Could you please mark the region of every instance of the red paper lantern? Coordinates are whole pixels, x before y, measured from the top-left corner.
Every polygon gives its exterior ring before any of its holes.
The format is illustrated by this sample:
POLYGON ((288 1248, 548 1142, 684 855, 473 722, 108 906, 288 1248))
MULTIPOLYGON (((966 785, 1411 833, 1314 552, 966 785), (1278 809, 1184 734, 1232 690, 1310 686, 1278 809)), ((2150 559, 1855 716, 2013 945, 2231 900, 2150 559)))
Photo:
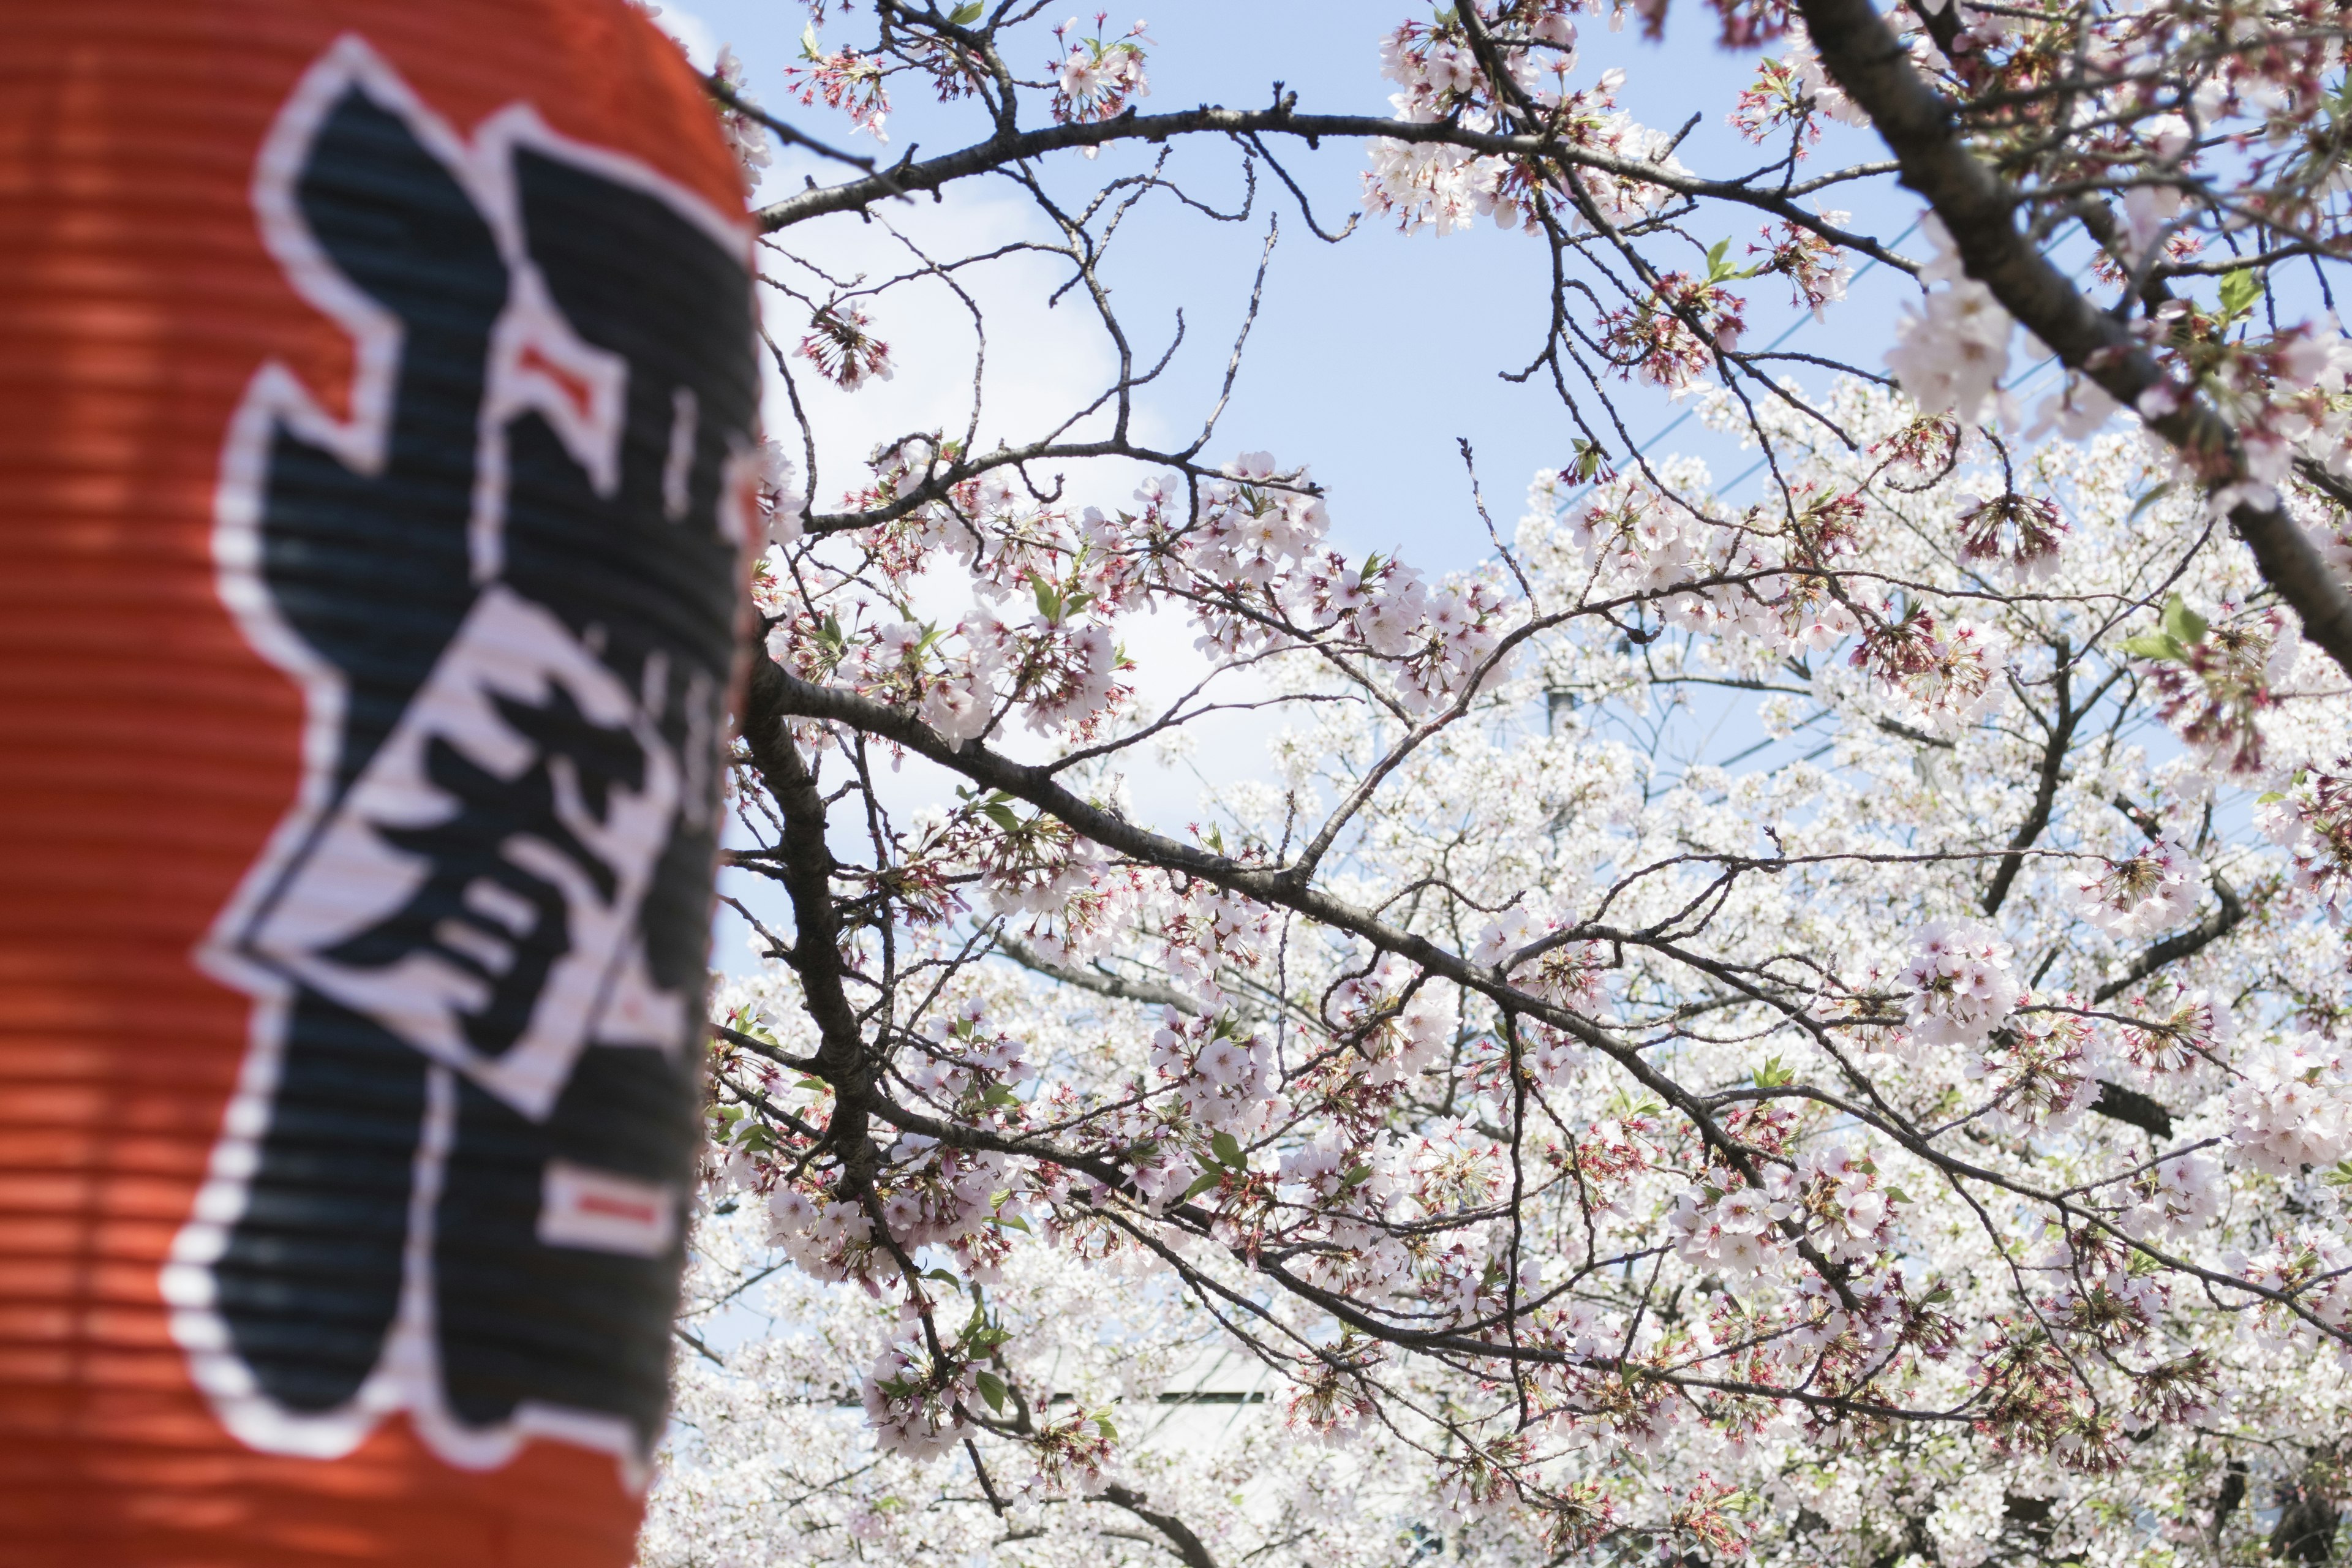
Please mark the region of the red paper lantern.
POLYGON ((621 0, 0 0, 0 1561, 12 1565, 625 1563, 659 1428, 699 1101, 699 1036, 725 697, 736 667, 756 383, 742 185, 690 66, 621 0))

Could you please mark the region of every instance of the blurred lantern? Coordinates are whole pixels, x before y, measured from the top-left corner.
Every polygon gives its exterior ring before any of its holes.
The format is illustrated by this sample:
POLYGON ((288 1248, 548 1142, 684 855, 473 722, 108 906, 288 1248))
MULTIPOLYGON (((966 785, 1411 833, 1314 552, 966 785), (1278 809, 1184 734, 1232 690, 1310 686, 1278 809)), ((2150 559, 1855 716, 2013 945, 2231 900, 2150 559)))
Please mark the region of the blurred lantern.
POLYGON ((690 66, 623 0, 0 0, 0 1562, 28 1565, 625 1563, 660 1426, 699 1097, 699 1035, 723 709, 734 665, 755 383, 741 184, 690 66))

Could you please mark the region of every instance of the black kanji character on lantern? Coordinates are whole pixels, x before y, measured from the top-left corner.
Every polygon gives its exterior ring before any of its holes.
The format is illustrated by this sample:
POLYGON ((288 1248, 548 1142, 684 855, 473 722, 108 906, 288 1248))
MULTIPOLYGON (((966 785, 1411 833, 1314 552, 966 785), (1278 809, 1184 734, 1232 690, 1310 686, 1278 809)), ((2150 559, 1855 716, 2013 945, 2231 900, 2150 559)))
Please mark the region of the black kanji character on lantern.
POLYGON ((426 742, 425 781, 455 812, 417 826, 379 826, 378 837, 428 871, 402 907, 322 954, 331 963, 355 970, 383 971, 416 954, 431 954, 445 967, 474 977, 488 999, 459 1016, 468 1047, 489 1058, 503 1056, 523 1034, 559 961, 575 946, 565 880, 584 879, 591 900, 608 907, 617 896, 615 867, 567 824, 558 804, 559 770, 569 769, 582 805, 594 823, 607 824, 615 790, 643 791, 646 769, 635 739, 625 728, 599 726, 587 719, 561 685, 543 708, 497 696, 493 703, 510 731, 538 747, 539 758, 512 777, 500 775, 439 735, 426 742), (552 868, 537 868, 505 847, 516 837, 552 854, 552 868))
POLYGON ((255 1446, 298 1454, 343 1452, 394 1408, 453 1461, 497 1464, 534 1431, 641 1458, 658 1432, 696 1127, 698 1018, 716 826, 715 766, 739 579, 734 470, 747 457, 756 387, 743 249, 724 221, 653 173, 549 132, 527 109, 504 110, 461 142, 357 38, 344 38, 305 77, 265 148, 256 187, 264 236, 299 292, 353 336, 353 389, 331 408, 275 363, 256 376, 227 444, 219 534, 223 591, 255 645, 303 684, 310 729, 302 795, 215 928, 203 960, 257 999, 250 1058, 194 1219, 184 1229, 164 1284, 198 1379, 231 1428, 255 1446))

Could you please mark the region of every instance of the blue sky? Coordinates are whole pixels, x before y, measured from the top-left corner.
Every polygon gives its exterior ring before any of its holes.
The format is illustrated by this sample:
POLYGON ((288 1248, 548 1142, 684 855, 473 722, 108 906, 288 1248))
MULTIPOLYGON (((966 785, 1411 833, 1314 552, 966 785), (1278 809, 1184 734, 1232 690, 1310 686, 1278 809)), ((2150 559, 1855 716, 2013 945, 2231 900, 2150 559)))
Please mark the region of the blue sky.
MULTIPOLYGON (((1549 263, 1538 241, 1491 229, 1405 237, 1374 218, 1339 246, 1313 238, 1289 195, 1265 179, 1249 225, 1213 224, 1162 197, 1143 204, 1125 224, 1105 276, 1141 357, 1156 356, 1183 310, 1188 335, 1170 372, 1140 402, 1142 434, 1177 446, 1215 398, 1271 215, 1282 224, 1262 310, 1211 458, 1259 448, 1310 468, 1328 489, 1335 544, 1351 555, 1394 551, 1433 573, 1471 566, 1492 550, 1470 499, 1456 437, 1475 445, 1486 506, 1507 541, 1534 470, 1566 461, 1576 429, 1549 387, 1503 381, 1536 353, 1548 305, 1549 263)), ((1280 78, 1307 111, 1390 113, 1377 48, 1382 32, 1423 9, 1197 0, 1150 16, 1150 112, 1202 103, 1265 104, 1280 78)), ((821 432, 819 500, 835 500, 845 479, 838 465, 890 435, 962 422, 971 378, 970 331, 959 302, 924 284, 884 298, 874 325, 898 348, 899 375, 853 395, 802 383, 821 432)), ((1065 273, 1034 256, 1001 262, 971 282, 990 317, 989 417, 981 434, 1023 439, 1100 389, 1111 363, 1078 302, 1042 303, 1065 273)), ((855 151, 934 155, 977 140, 985 129, 969 105, 940 107, 911 81, 894 102, 887 149, 851 134, 843 117, 790 101, 782 71, 797 58, 804 10, 778 0, 666 0, 664 20, 701 66, 725 43, 745 62, 749 92, 776 114, 855 151)), ((1646 125, 1675 128, 1699 115, 1679 155, 1704 173, 1742 172, 1766 161, 1724 122, 1755 59, 1721 51, 1687 14, 1663 44, 1587 19, 1577 83, 1622 65, 1621 103, 1646 125)), ((1873 368, 1910 280, 1881 267, 1822 325, 1792 310, 1777 282, 1755 290, 1748 342, 1764 344, 1793 326, 1790 349, 1852 356, 1873 368)), ((890 226, 943 256, 1045 235, 1024 195, 1003 181, 974 181, 929 201, 878 208, 890 226)), ((1165 828, 1200 817, 1202 795, 1221 780, 1257 772, 1272 721, 1232 725, 1196 773, 1155 774, 1138 759, 1134 810, 1165 828)), ((883 227, 845 214, 794 229, 789 243, 835 276, 903 267, 907 254, 883 227)), ((1274 149, 1332 229, 1360 205, 1363 146, 1349 142, 1274 149)), ((1195 196, 1229 207, 1240 193, 1240 159, 1228 143, 1181 147, 1169 168, 1195 196)), ((1741 701, 1702 700, 1680 726, 1691 749, 1727 757, 1759 735, 1741 701)), ((1135 145, 1046 166, 1049 188, 1078 199, 1104 179, 1146 167, 1150 151, 1135 145)), ((1918 204, 1884 182, 1823 201, 1857 212, 1860 225, 1891 237, 1911 224, 1918 204)), ((1612 386, 1622 418, 1638 440, 1667 427, 1687 408, 1649 390, 1612 386)), ((1189 628, 1169 624, 1128 638, 1146 671, 1191 666, 1189 628)), ((1654 449, 1706 455, 1721 479, 1753 459, 1689 420, 1654 449)), ((761 195, 840 178, 841 167, 779 150, 761 195)), ((1760 220, 1715 209, 1693 219, 1697 242, 1753 239, 1760 220)), ((892 785, 908 799, 944 798, 949 780, 913 759, 892 785)), ((1880 155, 1874 140, 1839 129, 1814 165, 1880 155)), ((1081 501, 1122 502, 1131 479, 1073 475, 1081 501)), ((740 921, 721 911, 718 961, 730 971, 746 967, 740 921)), ((729 889, 777 917, 776 899, 741 873, 729 873, 729 889)), ((834 46, 861 38, 865 16, 835 19, 826 37, 834 46)), ((772 330, 783 339, 800 327, 770 295, 772 330)), ((1037 27, 1028 65, 1043 73, 1052 39, 1037 27)), ((1576 386, 1596 426, 1604 416, 1576 386)))
MULTIPOLYGON (((1401 236, 1375 218, 1339 247, 1317 241, 1268 179, 1252 225, 1214 225, 1164 200, 1147 204, 1129 223, 1107 274, 1139 341, 1160 345, 1181 306, 1189 322, 1185 351, 1148 403, 1170 432, 1192 426, 1214 394, 1271 211, 1284 228, 1246 360, 1213 455, 1265 448, 1286 462, 1307 462, 1329 490, 1336 540, 1351 552, 1401 548, 1414 563, 1441 571, 1472 564, 1488 547, 1470 503, 1455 438, 1473 441, 1490 508, 1506 531, 1520 513, 1529 475, 1564 461, 1576 430, 1549 388, 1503 382, 1538 349, 1549 288, 1542 246, 1516 233, 1401 236)), ((1207 102, 1250 106, 1270 100, 1276 78, 1298 93, 1301 110, 1388 114, 1377 51, 1382 31, 1428 8, 1192 0, 1150 16, 1150 112, 1207 102)), ((1742 171, 1766 161, 1723 121, 1753 67, 1753 56, 1719 51, 1698 16, 1678 16, 1674 34, 1655 45, 1588 17, 1577 81, 1618 64, 1628 75, 1620 100, 1645 124, 1672 128, 1700 115, 1680 155, 1701 171, 1742 171)), ((781 71, 796 58, 804 12, 777 0, 699 0, 665 6, 665 17, 699 59, 725 42, 745 61, 751 91, 773 111, 859 152, 877 150, 836 115, 788 101, 781 71)), ((1276 149, 1331 228, 1360 204, 1362 145, 1352 142, 1276 149)), ((1911 284, 1883 268, 1826 326, 1806 322, 1788 346, 1823 353, 1879 336, 1911 284)), ((911 84, 894 104, 887 153, 939 153, 976 139, 982 129, 969 105, 940 107, 911 84)), ((1238 160, 1228 144, 1183 148, 1171 166, 1199 195, 1223 203, 1239 193, 1238 160)), ((1143 166, 1148 151, 1122 147, 1090 163, 1065 157, 1048 173, 1057 191, 1143 166)), ((1856 198, 1833 198, 1891 234, 1908 224, 1916 203, 1883 184, 1856 198)), ((1682 410, 1646 390, 1612 388, 1630 430, 1645 439, 1682 410)), ((1779 286, 1758 289, 1749 341, 1769 341, 1795 320, 1779 286)), ((838 167, 780 155, 762 194, 837 177, 838 167)), ((1011 206, 987 182, 951 195, 943 212, 903 216, 951 222, 959 206, 1011 206)), ((1712 211, 1697 218, 1701 240, 1754 238, 1755 222, 1712 211)), ((855 41, 863 15, 833 20, 828 41, 855 41)), ((1822 156, 1877 154, 1858 132, 1822 156)), ((1709 450, 1693 421, 1666 449, 1709 450)), ((1719 475, 1747 466, 1715 447, 1719 475)), ((1051 41, 1039 28, 1034 47, 1041 73, 1051 41)))

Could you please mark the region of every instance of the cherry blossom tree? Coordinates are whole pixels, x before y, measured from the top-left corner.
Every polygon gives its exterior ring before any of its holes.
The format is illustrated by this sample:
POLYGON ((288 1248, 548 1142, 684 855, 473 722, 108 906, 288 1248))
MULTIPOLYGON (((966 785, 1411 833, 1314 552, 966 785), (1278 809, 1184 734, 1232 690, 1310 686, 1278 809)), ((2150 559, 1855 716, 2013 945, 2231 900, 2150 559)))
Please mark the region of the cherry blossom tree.
MULTIPOLYGON (((2352 876, 2352 366, 2331 301, 2346 244, 2346 27, 2321 5, 1728 0, 1678 9, 1470 0, 1351 43, 1393 89, 1391 116, 1207 107, 1147 112, 1152 36, 1019 4, 818 5, 782 94, 724 60, 711 88, 750 173, 782 142, 835 173, 760 209, 777 397, 756 486, 769 542, 730 783, 761 968, 716 994, 708 1201, 680 1328, 680 1403, 644 1551, 647 1563, 1632 1562, 2194 1562, 2332 1552, 2352 1391, 2352 1007, 2341 919, 2352 876), (1360 161, 1366 233, 1500 225, 1549 258, 1549 317, 1517 374, 1548 394, 1562 454, 1510 528, 1465 471, 1461 525, 1486 542, 1475 569, 1435 576, 1391 552, 1343 556, 1307 454, 1252 451, 1213 399, 1183 445, 1149 442, 1139 413, 1174 353, 1115 310, 1104 262, 1139 206, 1339 237, 1295 171, 1334 156, 1360 161), (990 424, 984 272, 1008 247, 941 253, 896 222, 909 204, 984 179, 1024 195, 1061 294, 1091 315, 1116 374, 1066 418, 1010 435, 990 424), (1628 24, 1672 52, 1721 47, 1757 57, 1753 87, 1720 107, 1762 164, 1706 175, 1617 106, 1622 74, 1579 66, 1579 30, 1628 24), (898 374, 971 375, 969 417, 845 454, 814 397, 898 374), (1917 280, 1899 323, 1839 358, 1753 343, 1769 300, 1832 321, 1859 267, 1917 280), (1249 721, 1265 760, 1177 824, 1140 809, 1134 785, 1249 721), (1629 434, 1629 409, 1664 391, 1764 465, 1764 499, 1629 434), (847 152, 818 113, 878 136, 907 90, 971 115, 970 144, 926 158, 847 152), (893 301, 919 286, 953 292, 984 353, 889 337, 893 301), (882 225, 906 259, 886 277, 836 264, 842 223, 882 225), (1686 742, 1710 702, 1756 744, 1711 761, 1686 742), (1195 639, 1144 668, 1146 622, 1195 639), (2029 405, 2013 372, 2049 359, 2055 386, 2029 405)), ((1255 293, 1225 353, 1224 391, 1243 374, 1255 293)))

